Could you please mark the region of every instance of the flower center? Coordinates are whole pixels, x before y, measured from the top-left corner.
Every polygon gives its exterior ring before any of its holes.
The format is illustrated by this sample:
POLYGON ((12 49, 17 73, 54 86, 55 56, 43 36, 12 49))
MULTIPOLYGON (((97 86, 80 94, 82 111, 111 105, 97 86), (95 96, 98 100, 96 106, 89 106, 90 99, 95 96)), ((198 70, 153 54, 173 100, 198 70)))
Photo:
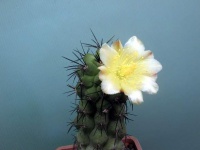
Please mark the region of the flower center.
POLYGON ((120 80, 124 80, 128 78, 126 77, 128 77, 133 74, 133 73, 135 69, 135 65, 133 64, 131 65, 122 65, 118 66, 116 73, 116 75, 120 80))
POLYGON ((136 52, 133 53, 127 52, 124 50, 119 50, 118 53, 118 55, 115 55, 112 59, 110 64, 109 65, 108 69, 111 74, 114 74, 115 78, 115 80, 119 80, 124 82, 129 80, 136 76, 138 74, 134 74, 137 72, 137 67, 138 53, 136 52))

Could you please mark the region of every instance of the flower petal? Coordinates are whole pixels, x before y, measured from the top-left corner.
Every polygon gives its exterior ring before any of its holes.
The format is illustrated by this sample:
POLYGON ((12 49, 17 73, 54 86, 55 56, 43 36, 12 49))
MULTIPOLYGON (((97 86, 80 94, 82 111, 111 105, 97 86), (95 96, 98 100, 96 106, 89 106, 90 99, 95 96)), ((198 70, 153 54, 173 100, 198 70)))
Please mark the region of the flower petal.
POLYGON ((143 99, 142 94, 140 90, 141 90, 141 85, 138 85, 137 80, 136 83, 130 83, 130 81, 125 83, 123 83, 125 82, 121 83, 122 90, 125 94, 126 95, 128 96, 130 101, 133 103, 139 104, 139 103, 143 102, 143 99))
POLYGON ((142 53, 142 57, 145 59, 148 59, 146 58, 151 59, 149 58, 153 59, 154 57, 153 53, 149 50, 147 50, 142 53))
POLYGON ((162 71, 162 65, 160 64, 161 63, 154 59, 146 59, 142 62, 146 67, 147 65, 147 72, 151 74, 155 74, 159 72, 161 69, 162 71))
POLYGON ((139 91, 133 91, 130 93, 128 95, 129 100, 133 103, 138 104, 142 103, 143 101, 143 97, 141 91, 137 90, 139 91))
POLYGON ((118 83, 116 82, 112 82, 112 80, 108 80, 104 79, 101 84, 101 88, 104 93, 109 94, 115 94, 120 92, 120 87, 118 83))
POLYGON ((99 74, 99 78, 102 82, 105 78, 106 79, 108 73, 107 72, 107 68, 105 66, 101 66, 97 68, 100 70, 99 74))
POLYGON ((141 90, 145 92, 148 92, 150 94, 156 94, 159 89, 159 87, 157 83, 155 82, 156 78, 156 76, 151 77, 145 76, 142 82, 142 89, 141 90))
POLYGON ((120 40, 118 40, 114 42, 111 47, 114 49, 119 52, 121 50, 122 50, 123 47, 120 40))
POLYGON ((103 63, 105 66, 109 65, 109 64, 117 54, 118 54, 116 50, 112 48, 108 45, 106 44, 107 43, 103 44, 99 52, 100 54, 100 58, 103 63))
POLYGON ((134 36, 130 38, 125 45, 124 48, 128 50, 134 51, 138 51, 138 53, 142 53, 145 49, 145 48, 142 42, 135 36, 134 36))

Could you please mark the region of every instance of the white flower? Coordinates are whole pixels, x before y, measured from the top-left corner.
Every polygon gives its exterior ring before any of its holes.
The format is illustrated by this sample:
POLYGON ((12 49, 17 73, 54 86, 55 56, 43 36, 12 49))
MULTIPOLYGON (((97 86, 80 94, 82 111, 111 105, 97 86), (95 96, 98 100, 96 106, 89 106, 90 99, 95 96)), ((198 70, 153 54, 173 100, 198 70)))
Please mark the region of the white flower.
POLYGON ((101 86, 102 91, 107 94, 115 94, 120 92, 124 92, 128 97, 131 102, 139 104, 139 103, 143 102, 143 99, 141 91, 147 92, 151 94, 157 93, 159 87, 156 82, 157 74, 162 68, 162 65, 158 61, 154 59, 153 53, 149 50, 145 50, 145 48, 141 41, 135 36, 132 36, 128 41, 123 48, 120 41, 114 42, 111 47, 105 43, 102 46, 99 52, 100 54, 100 58, 102 62, 102 66, 99 67, 100 71, 99 76, 100 80, 102 81, 101 86))

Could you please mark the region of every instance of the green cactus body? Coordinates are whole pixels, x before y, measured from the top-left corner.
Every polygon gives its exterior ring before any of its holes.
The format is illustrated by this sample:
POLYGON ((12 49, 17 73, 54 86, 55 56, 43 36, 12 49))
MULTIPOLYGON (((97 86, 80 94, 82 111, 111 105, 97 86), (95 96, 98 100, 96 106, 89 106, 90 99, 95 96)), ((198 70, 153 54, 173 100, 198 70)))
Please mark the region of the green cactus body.
POLYGON ((77 131, 75 144, 77 145, 77 150, 124 150, 124 145, 122 139, 126 134, 125 120, 126 118, 126 103, 127 97, 122 93, 117 94, 113 95, 107 95, 102 92, 101 87, 101 82, 99 79, 99 71, 98 67, 101 66, 101 62, 97 59, 98 57, 98 48, 96 54, 90 54, 88 53, 83 55, 81 59, 84 64, 77 67, 75 71, 78 78, 77 86, 75 86, 75 90, 80 99, 79 103, 76 108, 77 116, 71 124, 76 127, 77 131))

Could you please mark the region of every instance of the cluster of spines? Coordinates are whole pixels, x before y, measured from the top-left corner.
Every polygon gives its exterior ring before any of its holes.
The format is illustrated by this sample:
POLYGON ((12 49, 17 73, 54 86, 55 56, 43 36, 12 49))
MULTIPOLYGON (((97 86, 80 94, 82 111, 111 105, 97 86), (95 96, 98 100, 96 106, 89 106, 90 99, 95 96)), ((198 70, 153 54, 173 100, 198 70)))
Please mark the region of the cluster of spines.
MULTIPOLYGON (((122 93, 111 95, 104 94, 101 90, 100 84, 101 82, 98 77, 99 72, 98 68, 101 64, 99 54, 99 50, 103 43, 102 39, 100 44, 92 31, 94 37, 93 41, 95 45, 85 43, 81 43, 83 54, 77 48, 73 53, 77 60, 72 60, 66 57, 62 57, 73 63, 73 65, 66 67, 68 71, 73 71, 67 76, 69 76, 68 80, 74 76, 73 83, 78 76, 78 81, 76 86, 68 85, 72 90, 66 92, 70 95, 75 94, 80 98, 75 100, 79 100, 79 104, 75 104, 75 108, 70 112, 77 112, 77 117, 73 121, 69 123, 70 126, 68 132, 69 132, 73 126, 77 130, 77 134, 75 137, 75 143, 78 149, 85 150, 99 150, 103 149, 114 150, 123 149, 123 144, 120 140, 125 136, 126 138, 126 128, 125 126, 126 120, 130 120, 127 116, 127 102, 126 104, 127 97, 122 93), (83 45, 89 48, 96 48, 96 53, 89 54, 89 49, 85 52, 83 45)), ((111 41, 113 37, 106 42, 107 43, 111 41)))

